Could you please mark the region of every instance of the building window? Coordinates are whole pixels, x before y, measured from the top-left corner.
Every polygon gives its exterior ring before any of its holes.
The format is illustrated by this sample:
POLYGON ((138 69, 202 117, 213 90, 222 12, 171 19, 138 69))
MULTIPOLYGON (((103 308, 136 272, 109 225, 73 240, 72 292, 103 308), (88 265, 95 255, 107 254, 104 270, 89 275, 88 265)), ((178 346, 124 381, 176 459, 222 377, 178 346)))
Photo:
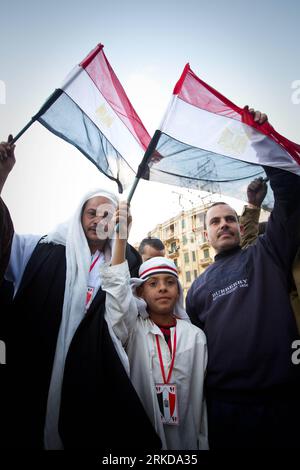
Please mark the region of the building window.
POLYGON ((184 260, 186 264, 189 263, 189 254, 190 253, 186 252, 184 254, 184 260))
POLYGON ((183 245, 186 245, 187 243, 187 238, 184 234, 183 236, 183 245))
POLYGON ((205 214, 206 213, 201 212, 203 213, 199 213, 198 216, 198 226, 202 228, 204 228, 205 214))
POLYGON ((174 237, 176 226, 173 222, 172 224, 171 224, 167 227, 164 229, 165 238, 170 238, 174 237))
POLYGON ((195 263, 196 259, 196 255, 195 251, 192 251, 192 259, 195 263))
POLYGON ((191 282, 191 275, 190 271, 186 271, 186 282, 191 282))
POLYGON ((204 256, 205 259, 209 258, 210 254, 209 256, 209 249, 205 249, 203 250, 204 256))
POLYGON ((203 213, 194 214, 192 217, 192 224, 193 228, 197 229, 205 227, 204 226, 204 213, 202 212, 203 213))
POLYGON ((194 278, 195 280, 198 276, 197 270, 194 270, 194 278))
POLYGON ((201 234, 199 234, 199 239, 200 243, 206 243, 207 241, 207 240, 206 236, 204 232, 201 232, 201 234))
POLYGON ((181 222, 182 229, 185 229, 185 219, 182 219, 181 222))
POLYGON ((176 252, 177 246, 176 247, 176 242, 172 242, 170 248, 170 252, 172 253, 176 252))

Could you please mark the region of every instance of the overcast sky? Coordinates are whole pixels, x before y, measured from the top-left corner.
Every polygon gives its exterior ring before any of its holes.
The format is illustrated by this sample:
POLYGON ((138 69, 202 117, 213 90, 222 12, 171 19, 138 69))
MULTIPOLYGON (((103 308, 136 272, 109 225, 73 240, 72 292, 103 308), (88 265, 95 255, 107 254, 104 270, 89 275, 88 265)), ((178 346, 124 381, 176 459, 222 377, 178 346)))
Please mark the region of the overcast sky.
MULTIPOLYGON (((198 76, 240 106, 248 104, 267 113, 273 126, 286 137, 299 143, 300 102, 296 87, 300 87, 300 30, 299 26, 300 3, 295 0, 277 1, 211 0, 159 1, 75 0, 43 2, 35 0, 19 1, 1 1, 0 10, 0 140, 6 139, 9 132, 16 134, 28 121, 54 89, 59 86, 70 70, 77 65, 98 42, 104 43, 106 55, 148 131, 152 134, 160 122, 174 87, 187 61, 198 76)), ((116 191, 116 186, 108 181, 74 148, 52 134, 37 123, 19 140, 16 151, 17 163, 3 192, 3 197, 11 211, 17 232, 45 233, 70 216, 84 193, 92 187, 102 186, 116 191)), ((199 195, 183 192, 184 196, 179 199, 180 188, 141 181, 132 202, 134 221, 131 237, 132 242, 139 241, 158 223, 179 212, 183 206, 191 209, 191 202, 200 201, 199 195)))

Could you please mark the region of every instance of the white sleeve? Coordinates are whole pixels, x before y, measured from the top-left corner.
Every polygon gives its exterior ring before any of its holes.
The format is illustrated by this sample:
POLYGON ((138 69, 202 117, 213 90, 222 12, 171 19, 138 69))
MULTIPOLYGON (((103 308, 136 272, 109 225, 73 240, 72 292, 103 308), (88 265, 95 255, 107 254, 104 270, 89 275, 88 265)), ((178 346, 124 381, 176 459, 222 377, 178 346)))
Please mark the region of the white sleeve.
POLYGON ((200 432, 198 438, 198 444, 199 450, 209 450, 208 429, 207 408, 206 404, 206 400, 204 398, 202 406, 202 411, 200 428, 200 432))
POLYGON ((127 260, 124 263, 112 266, 100 266, 102 285, 102 289, 106 291, 105 316, 106 320, 112 327, 115 334, 121 341, 123 345, 125 345, 130 334, 135 327, 138 315, 138 311, 135 299, 132 293, 130 285, 130 275, 127 260))
POLYGON ((10 281, 14 283, 14 293, 16 293, 21 281, 24 271, 29 259, 32 254, 34 249, 41 237, 40 235, 19 235, 14 233, 11 250, 10 260, 5 274, 5 278, 10 281))
MULTIPOLYGON (((199 434, 198 439, 199 450, 209 450, 208 429, 207 407, 206 403, 205 396, 203 396, 202 405, 202 409, 200 426, 200 430, 199 434)), ((203 385, 204 383, 204 379, 206 374, 208 358, 207 346, 206 339, 205 335, 203 331, 201 331, 201 337, 204 338, 203 357, 202 367, 203 369, 203 385)), ((204 386, 203 388, 203 394, 204 392, 204 386)))

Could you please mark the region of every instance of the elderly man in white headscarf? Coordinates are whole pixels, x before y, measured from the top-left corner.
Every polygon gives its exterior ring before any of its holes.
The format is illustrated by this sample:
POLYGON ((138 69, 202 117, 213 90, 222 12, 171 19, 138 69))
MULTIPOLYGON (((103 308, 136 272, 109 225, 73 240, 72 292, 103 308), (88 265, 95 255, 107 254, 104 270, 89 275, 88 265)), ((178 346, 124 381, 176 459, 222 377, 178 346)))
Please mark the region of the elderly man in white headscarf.
MULTIPOLYGON (((15 293, 9 316, 7 343, 7 367, 9 380, 7 402, 7 446, 12 447, 57 449, 70 448, 94 448, 98 449, 117 448, 160 448, 160 443, 128 378, 128 360, 116 337, 104 318, 105 294, 101 288, 100 266, 110 261, 113 228, 112 217, 119 201, 114 194, 98 190, 89 193, 82 201, 73 217, 68 223, 60 225, 54 232, 42 238, 36 235, 23 236, 14 234, 9 264, 6 273, 6 278, 14 283, 15 293)), ((141 259, 136 251, 128 244, 126 254, 133 275, 137 274, 141 259)))

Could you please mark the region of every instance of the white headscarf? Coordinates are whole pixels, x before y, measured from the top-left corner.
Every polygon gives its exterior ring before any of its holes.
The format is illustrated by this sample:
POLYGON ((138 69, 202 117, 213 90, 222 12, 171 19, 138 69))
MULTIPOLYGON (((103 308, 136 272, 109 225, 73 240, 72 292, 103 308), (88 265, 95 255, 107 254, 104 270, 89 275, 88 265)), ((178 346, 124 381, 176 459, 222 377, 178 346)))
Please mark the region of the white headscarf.
POLYGON ((147 305, 144 299, 137 296, 136 289, 140 286, 150 277, 156 274, 169 274, 173 275, 177 278, 179 293, 179 297, 175 305, 174 309, 174 313, 175 317, 184 320, 191 322, 183 306, 183 291, 182 287, 178 278, 178 273, 177 268, 174 262, 168 258, 162 257, 154 257, 149 259, 142 264, 139 269, 139 278, 131 278, 131 282, 130 280, 132 290, 135 297, 139 313, 143 318, 148 318, 147 305))
MULTIPOLYGON (((85 314, 85 306, 91 255, 89 246, 81 224, 82 207, 89 199, 100 196, 109 199, 115 207, 118 205, 118 198, 112 193, 103 190, 95 190, 89 192, 82 200, 73 217, 69 222, 61 224, 51 233, 42 240, 42 243, 50 243, 61 244, 66 247, 66 279, 64 296, 62 317, 57 341, 50 385, 49 389, 44 437, 46 449, 56 449, 63 448, 61 440, 58 433, 58 422, 60 405, 61 391, 66 356, 72 339, 74 334, 85 314)), ((105 258, 110 262, 111 252, 110 244, 106 244, 105 258)))

